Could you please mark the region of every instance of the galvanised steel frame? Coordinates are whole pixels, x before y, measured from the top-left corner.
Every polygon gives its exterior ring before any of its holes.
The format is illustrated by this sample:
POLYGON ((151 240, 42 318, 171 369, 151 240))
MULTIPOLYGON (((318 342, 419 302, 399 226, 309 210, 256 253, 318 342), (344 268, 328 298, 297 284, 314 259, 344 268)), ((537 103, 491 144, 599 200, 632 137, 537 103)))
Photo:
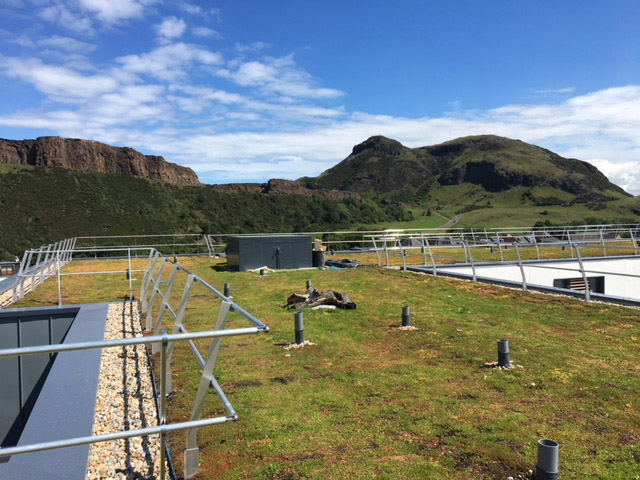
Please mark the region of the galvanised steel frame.
MULTIPOLYGON (((597 258, 629 258, 638 256, 638 246, 628 247, 614 246, 618 250, 629 250, 631 255, 623 256, 606 256, 606 245, 572 242, 562 242, 546 244, 550 246, 571 247, 571 258, 554 259, 558 262, 576 261, 579 268, 571 268, 556 266, 549 264, 541 265, 539 255, 537 260, 523 260, 521 253, 522 244, 514 243, 508 244, 515 249, 517 258, 515 261, 488 262, 475 262, 472 252, 472 248, 486 248, 490 246, 479 244, 474 245, 464 242, 465 259, 464 263, 444 264, 436 265, 433 255, 429 250, 431 263, 427 264, 426 260, 423 266, 408 266, 405 261, 402 267, 404 271, 408 270, 431 274, 437 276, 440 267, 440 274, 462 278, 469 278, 474 282, 479 281, 502 284, 511 284, 515 287, 519 285, 525 292, 531 288, 547 292, 568 293, 567 289, 556 287, 542 287, 538 285, 533 286, 528 282, 525 272, 525 267, 532 268, 546 269, 565 272, 573 272, 583 278, 584 290, 581 294, 587 302, 591 302, 593 294, 590 289, 587 274, 606 275, 639 279, 640 275, 589 269, 585 268, 585 258, 582 253, 583 248, 603 247, 603 257, 589 257, 590 259, 597 258), (488 277, 479 279, 476 269, 480 266, 502 265, 513 264, 518 266, 522 281, 517 282, 495 279, 488 277), (471 274, 445 272, 441 271, 458 267, 471 267, 471 274)), ((639 301, 599 294, 597 300, 617 303, 638 305, 639 301)), ((454 257, 439 257, 450 259, 454 257)), ((407 255, 403 254, 403 261, 407 255)))
MULTIPOLYGON (((629 250, 633 250, 633 255, 638 255, 639 230, 637 224, 632 227, 625 225, 565 227, 555 230, 507 229, 491 232, 423 232, 416 234, 403 231, 390 231, 383 234, 366 236, 373 247, 368 250, 376 253, 379 266, 390 266, 390 254, 397 253, 401 256, 404 270, 407 266, 407 257, 411 251, 421 251, 425 266, 429 260, 435 271, 434 250, 445 251, 449 249, 462 249, 464 256, 464 263, 473 263, 471 248, 482 247, 500 250, 501 261, 504 261, 503 249, 513 247, 520 256, 520 248, 535 248, 538 261, 540 257, 540 248, 556 246, 569 247, 572 258, 577 258, 577 254, 574 250, 576 245, 601 248, 605 257, 608 255, 607 246, 622 249, 627 244, 631 243, 629 250)), ((460 260, 453 257, 439 257, 451 260, 460 260)))
MULTIPOLYGON (((443 239, 450 239, 461 244, 463 240, 467 240, 471 245, 477 242, 490 241, 501 243, 506 238, 517 236, 534 236, 539 238, 552 237, 582 241, 595 238, 599 240, 618 235, 630 235, 637 239, 640 235, 640 226, 636 224, 597 224, 593 225, 541 227, 528 228, 518 227, 492 228, 483 228, 479 229, 454 227, 448 228, 410 229, 394 229, 359 231, 348 230, 338 231, 327 231, 297 232, 292 234, 310 235, 321 239, 327 249, 338 253, 345 252, 353 253, 353 244, 359 244, 358 251, 375 251, 377 247, 374 240, 381 246, 385 240, 389 249, 398 237, 404 239, 425 237, 443 239)), ((225 238, 231 235, 227 233, 216 233, 207 235, 210 239, 211 244, 220 247, 224 246, 225 238)), ((291 231, 274 233, 232 234, 236 236, 265 236, 292 235, 291 231)))
POLYGON ((206 247, 206 255, 214 256, 216 247, 220 247, 220 245, 215 245, 211 242, 211 238, 205 234, 152 234, 150 235, 122 235, 100 236, 91 236, 77 237, 79 244, 76 249, 79 251, 89 251, 93 252, 97 248, 121 248, 124 246, 130 246, 134 248, 151 248, 160 249, 168 253, 165 247, 169 247, 173 248, 178 247, 189 250, 195 249, 197 254, 200 247, 206 247))
MULTIPOLYGON (((160 252, 152 248, 149 253, 145 274, 141 284, 140 299, 147 329, 153 332, 152 336, 124 339, 0 350, 0 358, 46 353, 67 352, 80 350, 110 348, 127 345, 152 344, 153 353, 160 351, 161 363, 159 405, 158 417, 160 426, 156 427, 62 440, 0 449, 0 457, 95 443, 133 437, 160 434, 161 438, 161 478, 164 478, 166 434, 171 431, 187 430, 185 456, 184 478, 191 478, 199 472, 199 449, 197 445, 197 432, 199 427, 239 420, 238 415, 214 376, 214 370, 223 337, 269 332, 269 327, 204 280, 163 256, 160 252), (177 341, 188 341, 202 369, 199 387, 193 405, 190 421, 171 424, 167 423, 166 408, 166 397, 172 390, 171 362, 177 341), (221 301, 214 330, 202 332, 189 332, 184 325, 186 309, 194 282, 202 284, 206 289, 221 301), (227 415, 202 420, 203 409, 211 386, 225 407, 227 415), (175 279, 178 274, 188 275, 177 312, 171 307, 170 298, 175 279), (236 312, 255 326, 245 328, 225 329, 230 312, 236 312), (174 322, 171 335, 162 329, 162 320, 167 311, 173 316, 174 322), (202 356, 195 343, 196 339, 211 339, 206 356, 202 356), (156 299, 162 300, 154 322, 152 316, 156 299), (168 265, 172 269, 167 283, 161 280, 168 265)), ((87 272, 86 274, 123 273, 119 272, 87 272)), ((56 263, 60 279, 60 264, 56 263)), ((133 271, 129 262, 129 273, 133 271)))
POLYGON ((12 289, 11 295, 0 295, 0 308, 5 307, 20 300, 27 294, 33 291, 45 280, 49 277, 54 275, 58 275, 62 267, 71 261, 76 238, 69 238, 60 242, 43 246, 38 249, 28 250, 24 252, 12 289))
MULTIPOLYGON (((166 408, 166 397, 169 392, 163 375, 160 380, 161 384, 159 399, 159 426, 111 433, 74 438, 6 448, 0 448, 0 457, 32 453, 47 450, 59 449, 127 438, 160 434, 161 438, 161 469, 160 478, 165 478, 166 458, 166 434, 171 431, 184 430, 191 432, 198 432, 196 428, 238 420, 238 416, 224 396, 225 407, 227 407, 228 415, 204 419, 200 418, 206 394, 199 391, 193 409, 199 413, 186 422, 167 423, 166 408)), ((207 365, 202 374, 207 381, 211 377, 222 337, 260 333, 269 329, 260 329, 260 327, 210 331, 170 335, 163 331, 163 335, 103 341, 8 349, 0 350, 0 358, 20 357, 39 354, 68 352, 92 349, 101 349, 152 343, 161 345, 161 372, 165 373, 168 368, 167 347, 179 341, 193 341, 199 339, 211 339, 211 345, 217 345, 213 350, 210 346, 207 365)), ((185 478, 190 478, 198 472, 197 468, 189 472, 185 469, 185 478)), ((191 453, 191 458, 198 458, 196 445, 195 454, 191 453)))
MULTIPOLYGON (((233 302, 221 292, 196 275, 165 257, 156 250, 152 250, 149 255, 147 266, 141 286, 140 298, 145 320, 146 330, 152 332, 155 337, 161 331, 163 319, 167 312, 173 317, 172 335, 189 334, 184 324, 184 317, 194 283, 199 283, 216 296, 222 300, 216 323, 216 330, 224 330, 230 312, 236 312, 254 324, 261 331, 268 332, 269 328, 259 320, 240 306, 233 302), (176 277, 179 273, 185 273, 187 277, 177 312, 170 306, 170 299, 176 277), (153 314, 155 303, 160 298, 159 308, 154 320, 153 314), (166 268, 170 268, 169 276, 166 282, 162 281, 166 268)), ((192 422, 201 417, 204 403, 209 387, 215 390, 232 420, 238 418, 236 413, 213 374, 216 360, 220 347, 220 340, 212 341, 206 357, 202 356, 193 341, 188 341, 203 370, 191 417, 192 422)), ((185 478, 189 478, 199 472, 199 450, 197 446, 197 428, 191 428, 187 431, 185 455, 185 478)), ((172 387, 172 377, 169 369, 162 379, 170 392, 172 387)), ((175 343, 169 345, 167 352, 169 366, 175 349, 175 343)), ((154 344, 152 352, 156 353, 160 347, 154 344)))

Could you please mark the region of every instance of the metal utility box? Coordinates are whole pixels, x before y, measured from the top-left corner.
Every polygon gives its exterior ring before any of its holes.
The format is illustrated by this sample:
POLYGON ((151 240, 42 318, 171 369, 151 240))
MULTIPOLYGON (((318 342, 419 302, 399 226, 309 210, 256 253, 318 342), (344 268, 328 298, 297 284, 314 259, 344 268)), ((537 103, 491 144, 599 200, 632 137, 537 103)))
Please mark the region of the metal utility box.
POLYGON ((272 269, 291 269, 312 267, 312 240, 311 236, 293 235, 284 236, 238 236, 228 237, 227 244, 227 264, 230 268, 240 271, 251 270, 266 266, 272 269))

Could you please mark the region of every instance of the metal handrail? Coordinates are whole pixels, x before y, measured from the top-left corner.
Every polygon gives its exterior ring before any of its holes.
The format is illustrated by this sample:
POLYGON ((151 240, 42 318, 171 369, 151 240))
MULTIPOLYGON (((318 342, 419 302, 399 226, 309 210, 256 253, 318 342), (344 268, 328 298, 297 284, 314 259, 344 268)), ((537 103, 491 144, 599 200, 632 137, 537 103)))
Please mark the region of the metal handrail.
MULTIPOLYGON (((520 271, 522 277, 522 281, 514 283, 520 283, 523 290, 527 290, 529 285, 525 274, 524 267, 530 268, 554 270, 566 272, 574 272, 582 277, 585 285, 584 297, 587 302, 591 301, 591 294, 587 274, 607 275, 619 277, 640 279, 640 275, 621 272, 605 271, 586 268, 584 264, 585 257, 582 256, 582 249, 586 246, 579 243, 581 242, 573 242, 569 243, 564 243, 563 246, 571 246, 575 251, 575 255, 570 258, 547 259, 546 261, 552 260, 559 263, 572 262, 579 264, 577 268, 570 268, 565 266, 543 265, 538 264, 540 259, 523 260, 520 254, 520 248, 524 245, 518 244, 514 244, 517 256, 516 260, 483 263, 479 266, 506 265, 517 265, 520 271)), ((479 265, 471 259, 470 262, 461 263, 453 265, 449 265, 443 264, 439 265, 441 275, 449 267, 471 266, 472 274, 461 274, 464 276, 469 277, 474 281, 478 280, 476 269, 479 265)), ((590 257, 588 258, 603 258, 610 259, 630 257, 625 255, 621 257, 614 256, 590 257)), ((636 247, 633 247, 634 253, 631 257, 636 257, 638 253, 636 247)), ((434 276, 438 274, 433 266, 432 271, 434 276)), ((607 246, 598 244, 596 245, 604 249, 607 246)), ((451 257, 439 257, 442 258, 453 258, 451 257)), ((482 246, 474 246, 479 248, 482 246)), ((619 249, 622 247, 615 247, 619 249)))
POLYGON ((156 343, 160 343, 165 339, 172 342, 176 341, 223 337, 240 335, 253 334, 268 331, 255 327, 246 327, 248 328, 231 329, 220 331, 211 331, 193 332, 185 334, 171 334, 128 338, 88 342, 80 342, 69 344, 60 344, 35 346, 3 349, 0 350, 0 358, 5 358, 19 356, 25 356, 43 354, 88 350, 102 348, 113 348, 121 346, 129 346, 141 344, 156 343))
POLYGON ((98 341, 24 347, 0 350, 0 358, 46 354, 121 347, 152 343, 162 343, 161 366, 161 388, 158 417, 160 426, 133 430, 128 430, 106 434, 86 436, 5 448, 0 448, 0 458, 43 451, 77 446, 141 436, 161 434, 161 443, 160 478, 164 479, 165 465, 165 452, 166 434, 171 431, 188 430, 210 425, 235 421, 239 418, 216 380, 216 391, 229 413, 228 416, 203 419, 193 419, 189 421, 171 424, 166 423, 166 373, 167 365, 166 351, 168 342, 187 341, 192 342, 197 339, 216 338, 258 333, 266 330, 255 327, 248 328, 174 334, 163 333, 163 335, 98 341))
MULTIPOLYGON (((147 312, 147 328, 153 307, 154 300, 159 293, 163 300, 163 307, 156 321, 156 334, 150 336, 68 344, 44 345, 0 350, 0 358, 119 347, 142 344, 161 345, 161 370, 160 395, 158 406, 159 427, 94 436, 0 449, 0 456, 7 456, 144 435, 161 434, 161 468, 164 472, 166 432, 174 430, 187 430, 187 449, 185 453, 185 477, 189 478, 199 472, 198 463, 199 452, 196 442, 197 427, 237 420, 238 416, 213 374, 221 340, 225 337, 269 332, 268 326, 207 282, 166 258, 154 248, 138 247, 121 247, 110 251, 128 251, 129 267, 125 272, 145 272, 141 287, 142 313, 147 312), (171 372, 168 367, 177 341, 188 341, 202 370, 200 386, 197 393, 190 421, 171 425, 166 424, 166 393, 171 391, 171 372), (188 332, 182 323, 190 293, 190 284, 197 281, 222 301, 215 329, 202 332, 188 332), (172 282, 162 283, 164 265, 172 265, 172 273, 182 272, 188 276, 188 288, 184 292, 180 310, 176 312, 169 303, 172 282), (201 420, 202 413, 209 386, 213 388, 227 411, 227 416, 201 420), (131 252, 138 250, 150 251, 147 266, 144 270, 132 270, 131 265, 131 252), (233 311, 247 319, 254 327, 225 329, 228 315, 233 311), (175 322, 173 333, 158 335, 165 309, 173 315, 175 322), (195 343, 199 339, 212 339, 206 357, 200 353, 195 343)), ((42 262, 43 249, 25 252, 23 263, 28 265, 33 257, 37 255, 36 265, 22 270, 23 278, 46 278, 57 275, 59 303, 62 304, 61 277, 68 275, 78 275, 77 271, 61 273, 61 250, 48 246, 42 262), (48 271, 49 267, 55 268, 55 273, 48 271), (44 264, 45 272, 40 270, 44 264)), ((70 261, 75 251, 71 242, 64 241, 64 258, 70 261)), ((102 272, 82 272, 81 275, 121 273, 112 271, 102 272)), ((132 286, 131 274, 129 275, 130 293, 132 286)))
MULTIPOLYGON (((142 312, 146 314, 146 330, 152 332, 157 336, 161 328, 165 313, 169 312, 173 318, 173 334, 188 333, 183 321, 194 282, 198 282, 222 301, 216 322, 215 331, 224 331, 230 311, 237 312, 256 326, 252 328, 256 333, 269 331, 269 327, 204 280, 178 264, 163 256, 159 251, 152 249, 149 254, 145 275, 141 282, 140 293, 142 312), (175 278, 179 272, 187 276, 178 310, 172 308, 169 301, 171 297, 175 278), (155 303, 158 298, 162 300, 154 320, 153 313, 155 303), (171 266, 168 279, 164 281, 166 266, 171 266)), ((201 354, 193 341, 188 341, 202 369, 202 373, 190 420, 197 420, 202 416, 204 401, 210 387, 214 389, 231 417, 235 417, 236 413, 221 388, 213 373, 223 335, 212 339, 206 357, 201 354)), ((199 450, 196 443, 197 427, 188 429, 184 458, 185 478, 189 478, 199 472, 199 450)), ((168 347, 162 349, 169 365, 174 352, 175 342, 169 342, 168 347)), ((167 371, 163 379, 171 391, 171 372, 167 371)), ((158 344, 154 344, 153 352, 156 353, 158 344)))

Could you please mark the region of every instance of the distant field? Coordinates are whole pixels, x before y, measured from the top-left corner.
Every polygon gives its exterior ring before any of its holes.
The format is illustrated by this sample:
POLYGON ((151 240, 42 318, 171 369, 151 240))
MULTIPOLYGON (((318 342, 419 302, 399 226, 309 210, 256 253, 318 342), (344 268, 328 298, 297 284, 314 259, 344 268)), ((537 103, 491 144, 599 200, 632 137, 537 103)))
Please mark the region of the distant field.
POLYGON ((360 226, 368 230, 400 229, 419 229, 436 228, 444 225, 447 221, 447 219, 437 215, 433 214, 429 216, 421 210, 414 210, 412 212, 414 216, 414 220, 408 221, 403 221, 387 222, 360 226))
MULTIPOLYGON (((280 271, 267 276, 222 271, 220 261, 207 258, 180 259, 180 263, 220 288, 229 281, 234 300, 272 327, 270 334, 224 340, 216 375, 241 418, 239 422, 199 430, 198 439, 202 455, 201 478, 286 480, 309 479, 502 479, 527 473, 536 466, 536 440, 549 437, 561 443, 561 479, 640 479, 640 368, 640 311, 483 285, 381 269, 280 271), (319 289, 335 289, 350 294, 359 307, 350 311, 305 311, 305 337, 316 345, 286 352, 282 345, 293 341, 293 314, 279 307, 291 292, 303 293, 307 278, 319 289), (506 371, 481 368, 483 363, 497 360, 496 340, 509 338, 516 368, 506 371), (415 331, 397 331, 402 305, 410 305, 415 331)), ((66 303, 116 300, 129 290, 123 274, 103 277, 63 277, 63 295, 66 303)), ((171 421, 187 419, 199 376, 191 357, 178 348, 174 373, 175 393, 168 404, 171 421)), ((191 331, 212 328, 219 303, 196 288, 184 322, 191 331)), ((48 282, 18 306, 53 304, 58 296, 55 280, 48 282)), ((73 262, 66 270, 126 269, 126 262, 73 262)), ((185 434, 172 436, 174 458, 180 472, 185 434)), ((221 404, 211 396, 204 415, 221 414, 221 404)), ((234 314, 229 327, 246 326, 234 314)))

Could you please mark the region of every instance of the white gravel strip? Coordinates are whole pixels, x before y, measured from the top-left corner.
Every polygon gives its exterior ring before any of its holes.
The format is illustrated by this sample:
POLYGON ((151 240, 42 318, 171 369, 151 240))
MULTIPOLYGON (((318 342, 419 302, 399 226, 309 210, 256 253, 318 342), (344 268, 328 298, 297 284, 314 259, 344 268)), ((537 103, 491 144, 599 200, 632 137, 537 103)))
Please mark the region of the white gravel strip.
MULTIPOLYGON (((157 416, 150 371, 147 362, 147 354, 144 345, 103 349, 93 431, 93 435, 157 426, 157 416)), ((160 479, 160 435, 154 435, 93 444, 90 450, 86 479, 160 479)), ((104 339, 116 339, 142 336, 142 332, 137 303, 127 303, 124 308, 122 303, 110 305, 104 339)))

